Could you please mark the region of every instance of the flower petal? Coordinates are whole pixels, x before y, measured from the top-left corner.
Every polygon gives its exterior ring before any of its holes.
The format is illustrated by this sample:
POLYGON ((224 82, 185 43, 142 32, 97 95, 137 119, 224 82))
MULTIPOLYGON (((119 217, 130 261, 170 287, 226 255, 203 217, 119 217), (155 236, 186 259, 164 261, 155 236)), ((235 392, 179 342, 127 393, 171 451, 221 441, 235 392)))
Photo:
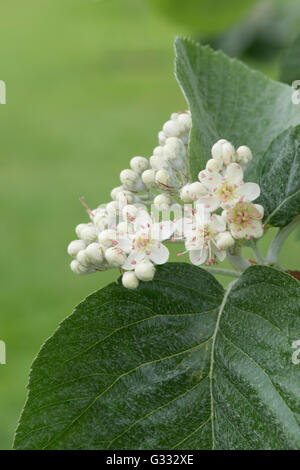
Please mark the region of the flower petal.
POLYGON ((118 247, 126 253, 130 253, 132 246, 132 241, 128 238, 119 238, 117 239, 118 245, 118 247))
POLYGON ((151 237, 155 240, 164 241, 162 240, 170 239, 170 238, 174 231, 174 225, 172 221, 163 221, 161 222, 152 224, 151 231, 151 237))
POLYGON ((204 170, 199 173, 199 179, 200 181, 207 190, 211 191, 222 184, 222 177, 220 173, 216 171, 210 170, 204 170))
POLYGON ((243 200, 251 202, 252 201, 259 197, 260 193, 260 188, 258 184, 254 183, 248 182, 238 188, 237 193, 239 197, 243 197, 243 200))
POLYGON ((220 205, 220 201, 218 197, 214 195, 211 196, 199 198, 197 202, 203 205, 206 210, 212 212, 218 209, 220 205))
POLYGON ((225 219, 221 216, 214 214, 213 214, 210 219, 210 220, 209 224, 212 230, 217 233, 222 232, 226 230, 226 223, 225 219))
POLYGON ((195 265, 200 265, 204 263, 206 261, 208 254, 206 249, 201 249, 203 250, 193 250, 189 251, 189 253, 190 261, 195 265))
POLYGON ((123 269, 127 270, 131 270, 135 269, 136 264, 140 263, 142 261, 146 258, 146 254, 145 251, 139 250, 134 250, 128 257, 124 264, 122 266, 123 269))
POLYGON ((163 264, 167 262, 169 258, 169 251, 167 247, 161 243, 156 243, 151 249, 150 255, 149 256, 150 260, 159 265, 163 264))
POLYGON ((152 220, 149 214, 145 210, 141 210, 143 211, 139 212, 136 218, 134 225, 135 231, 146 230, 146 231, 150 230, 152 224, 152 220))
POLYGON ((243 171, 240 165, 236 163, 231 163, 227 168, 225 173, 225 177, 228 181, 229 184, 240 184, 243 180, 243 171))

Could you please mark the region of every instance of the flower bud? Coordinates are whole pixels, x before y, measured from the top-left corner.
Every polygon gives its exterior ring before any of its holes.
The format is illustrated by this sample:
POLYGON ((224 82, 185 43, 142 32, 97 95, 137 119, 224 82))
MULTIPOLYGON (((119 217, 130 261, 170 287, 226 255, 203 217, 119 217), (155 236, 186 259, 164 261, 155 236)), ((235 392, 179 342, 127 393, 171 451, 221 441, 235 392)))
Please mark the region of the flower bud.
POLYGON ((123 207, 124 205, 131 204, 134 202, 134 195, 128 191, 124 191, 124 190, 118 193, 116 197, 116 201, 123 207))
POLYGON ((137 207, 133 205, 127 205, 123 208, 122 213, 123 217, 126 221, 127 218, 131 220, 135 219, 137 215, 138 211, 137 207))
POLYGON ((97 240, 97 235, 96 230, 93 224, 86 224, 85 228, 81 229, 80 232, 80 238, 87 244, 88 244, 96 240, 97 240))
POLYGON ((145 261, 138 264, 135 269, 135 273, 138 279, 142 281, 151 281, 154 277, 155 272, 155 268, 153 264, 151 262, 145 261))
POLYGON ((121 183, 125 185, 126 187, 133 188, 137 183, 139 179, 139 174, 134 171, 130 169, 126 169, 120 172, 120 179, 121 183))
POLYGON ((76 235, 80 238, 81 238, 81 234, 82 230, 86 228, 89 225, 87 224, 78 224, 75 229, 76 235))
POLYGON ((117 201, 112 201, 106 205, 106 209, 109 216, 111 217, 115 217, 119 215, 120 211, 120 203, 117 201))
POLYGON ((153 151, 153 156, 157 156, 162 157, 164 153, 164 147, 160 145, 161 146, 157 146, 153 151))
POLYGON ((236 153, 237 157, 237 161, 244 165, 246 165, 252 160, 253 156, 251 151, 249 147, 245 146, 241 146, 237 149, 236 153))
POLYGON ((159 143, 160 145, 164 145, 167 137, 163 131, 161 131, 158 133, 158 137, 159 143))
POLYGON ((76 259, 80 264, 81 265, 86 268, 90 268, 91 267, 91 263, 89 258, 85 249, 80 251, 79 251, 76 257, 76 259))
POLYGON ((172 205, 172 198, 167 194, 160 194, 154 198, 153 203, 159 211, 168 211, 170 208, 171 203, 172 205))
POLYGON ((179 127, 177 123, 177 121, 172 120, 168 120, 163 126, 163 131, 166 137, 177 137, 179 134, 179 127))
POLYGON ((135 156, 137 157, 133 157, 130 161, 130 165, 132 169, 133 170, 137 173, 141 174, 144 171, 149 168, 149 162, 146 158, 139 156, 135 156))
POLYGON ((169 186, 171 182, 172 179, 170 174, 169 173, 166 169, 162 169, 158 171, 155 176, 155 180, 157 184, 161 184, 167 186, 169 186))
POLYGON ((130 289, 135 289, 137 288, 139 284, 139 280, 138 279, 133 271, 127 271, 129 272, 125 272, 122 277, 122 283, 125 288, 130 289))
POLYGON ((103 254, 103 250, 100 244, 98 243, 92 243, 85 249, 88 258, 92 264, 97 266, 102 264, 104 260, 103 254))
POLYGON ((74 260, 70 263, 70 267, 73 272, 77 274, 87 274, 93 271, 87 269, 80 264, 77 260, 74 260))
POLYGON ((216 240, 218 248, 223 249, 221 250, 226 250, 234 245, 235 242, 230 232, 226 231, 217 235, 216 240))
POLYGON ((189 190, 190 184, 187 184, 183 186, 180 191, 180 198, 183 202, 188 203, 194 202, 193 201, 189 190))
POLYGON ((113 188, 110 194, 112 200, 116 200, 118 194, 124 190, 125 189, 121 186, 119 186, 114 188, 113 188))
POLYGON ((154 155, 150 157, 150 164, 153 170, 159 170, 165 167, 166 167, 166 163, 164 159, 162 157, 155 155, 154 155))
POLYGON ((111 247, 116 239, 116 231, 111 229, 106 229, 99 234, 98 237, 99 242, 105 247, 111 247))
POLYGON ((190 184, 188 188, 188 190, 190 194, 192 200, 195 200, 207 194, 207 191, 203 185, 199 182, 195 182, 191 184, 190 184))
POLYGON ((150 187, 154 185, 155 183, 155 171, 153 170, 147 170, 143 172, 142 176, 142 180, 145 185, 145 186, 150 187))
POLYGON ((109 265, 113 267, 119 267, 123 265, 126 259, 126 256, 119 248, 115 247, 111 247, 107 249, 105 253, 105 257, 109 265))
POLYGON ((73 240, 75 241, 71 241, 67 249, 69 255, 75 257, 78 253, 80 251, 84 249, 86 245, 85 244, 82 240, 73 240))

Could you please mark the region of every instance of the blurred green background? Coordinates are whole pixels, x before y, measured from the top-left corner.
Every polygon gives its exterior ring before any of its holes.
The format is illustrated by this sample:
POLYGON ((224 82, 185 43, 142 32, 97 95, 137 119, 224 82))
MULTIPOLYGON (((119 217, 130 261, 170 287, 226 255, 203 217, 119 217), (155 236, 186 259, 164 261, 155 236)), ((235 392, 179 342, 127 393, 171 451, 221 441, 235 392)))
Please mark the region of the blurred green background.
MULTIPOLYGON (((78 302, 94 290, 117 278, 117 272, 80 277, 71 272, 66 247, 69 241, 75 238, 74 226, 88 219, 79 201, 81 195, 91 207, 109 200, 110 189, 119 184, 118 177, 120 170, 127 167, 130 157, 137 155, 151 156, 151 151, 157 144, 157 133, 171 112, 186 108, 184 99, 173 75, 173 40, 175 35, 189 34, 189 25, 174 21, 146 0, 11 0, 1 4, 0 53, 0 79, 7 83, 7 105, 0 105, 1 161, 0 181, 1 247, 0 338, 7 344, 7 365, 0 365, 0 449, 10 449, 20 412, 24 404, 30 364, 42 345, 78 302)), ((300 268, 300 254, 293 235, 283 253, 283 263, 291 268, 300 268)), ((278 60, 255 62, 254 57, 246 59, 253 65, 276 77, 278 60)))

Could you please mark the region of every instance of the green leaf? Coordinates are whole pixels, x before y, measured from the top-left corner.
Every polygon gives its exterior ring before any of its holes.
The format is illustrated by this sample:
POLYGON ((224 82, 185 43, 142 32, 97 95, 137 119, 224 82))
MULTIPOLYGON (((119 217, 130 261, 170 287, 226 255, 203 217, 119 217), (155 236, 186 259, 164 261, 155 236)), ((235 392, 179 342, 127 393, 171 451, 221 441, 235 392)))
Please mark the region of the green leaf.
POLYGON ((296 216, 300 214, 300 126, 290 128, 282 133, 273 141, 265 154, 264 154, 258 167, 258 181, 261 188, 261 195, 257 202, 261 204, 265 209, 264 220, 266 224, 270 224, 277 227, 283 227, 290 223, 296 216))
POLYGON ((59 328, 52 338, 46 342, 32 368, 29 389, 29 397, 22 416, 15 440, 15 449, 250 449, 300 449, 300 417, 299 389, 300 368, 292 363, 292 341, 300 338, 300 283, 288 275, 270 268, 257 266, 251 268, 225 292, 215 279, 204 270, 188 264, 170 263, 157 269, 157 273, 153 282, 141 283, 136 291, 125 290, 121 285, 113 284, 89 296, 59 328))
POLYGON ((211 147, 218 139, 223 138, 230 140, 235 146, 248 145, 252 150, 254 157, 246 172, 246 179, 254 180, 256 165, 271 143, 282 131, 293 125, 300 124, 300 106, 293 104, 291 99, 294 90, 286 85, 269 79, 261 73, 250 69, 242 63, 234 59, 230 59, 221 52, 215 52, 207 46, 202 46, 186 39, 178 38, 175 43, 176 55, 176 76, 187 100, 192 113, 193 125, 190 141, 190 162, 192 178, 196 179, 199 171, 203 169, 210 156, 211 147))
POLYGON ((280 80, 285 83, 292 84, 296 80, 300 80, 300 36, 299 34, 290 47, 286 49, 285 53, 283 54, 282 59, 280 65, 280 80))

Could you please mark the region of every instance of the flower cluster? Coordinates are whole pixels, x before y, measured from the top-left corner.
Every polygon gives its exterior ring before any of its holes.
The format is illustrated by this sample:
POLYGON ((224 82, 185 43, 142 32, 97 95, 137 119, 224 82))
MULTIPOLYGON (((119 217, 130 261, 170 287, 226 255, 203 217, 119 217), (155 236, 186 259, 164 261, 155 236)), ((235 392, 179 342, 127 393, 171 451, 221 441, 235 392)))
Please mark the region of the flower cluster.
POLYGON ((223 139, 218 141, 211 149, 212 158, 208 161, 204 170, 200 171, 197 182, 190 181, 187 153, 187 146, 192 123, 190 111, 183 113, 174 113, 164 125, 158 136, 159 144, 149 159, 139 156, 133 157, 130 161, 130 168, 121 171, 120 176, 121 185, 111 190, 111 201, 92 210, 87 209, 91 221, 86 224, 79 224, 76 228, 77 240, 72 241, 68 247, 68 253, 74 258, 70 267, 76 274, 83 274, 115 268, 121 269, 123 286, 133 289, 137 287, 140 281, 151 281, 155 273, 155 265, 167 263, 169 257, 168 249, 162 242, 167 241, 183 241, 192 263, 196 265, 204 264, 209 265, 225 260, 227 250, 231 249, 238 241, 261 237, 263 233, 263 207, 252 202, 261 194, 258 184, 243 182, 243 170, 252 158, 252 153, 248 147, 242 146, 236 150, 231 143, 223 139), (166 221, 160 216, 165 213, 170 214, 166 221), (154 216, 155 209, 160 215, 154 216), (170 212, 175 214, 171 219, 170 212))

